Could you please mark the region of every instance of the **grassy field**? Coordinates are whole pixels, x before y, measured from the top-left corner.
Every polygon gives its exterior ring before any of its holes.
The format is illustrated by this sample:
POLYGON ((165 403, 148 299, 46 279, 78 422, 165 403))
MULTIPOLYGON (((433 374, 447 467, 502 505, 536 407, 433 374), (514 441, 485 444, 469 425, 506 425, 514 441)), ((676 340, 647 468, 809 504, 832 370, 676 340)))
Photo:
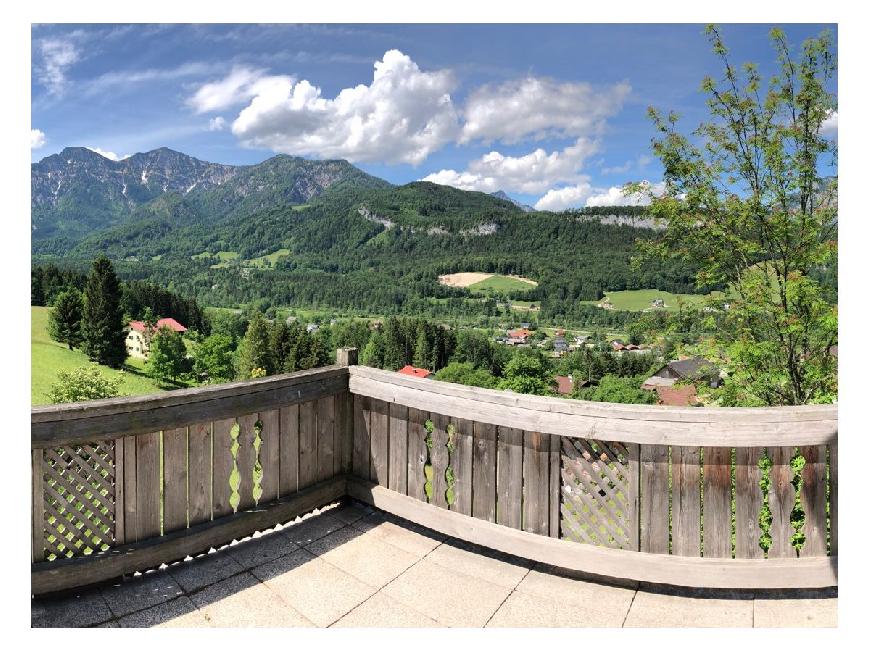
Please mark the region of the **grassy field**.
POLYGON ((247 264, 257 267, 273 267, 278 260, 290 255, 290 250, 286 248, 281 248, 274 252, 266 255, 244 261, 247 264))
MULTIPOLYGON (((651 289, 646 290, 630 290, 610 292, 605 293, 614 309, 625 311, 642 311, 648 309, 662 309, 653 307, 652 302, 656 299, 662 299, 665 305, 663 310, 672 311, 678 311, 680 304, 684 307, 696 306, 704 302, 708 297, 707 295, 685 294, 677 294, 651 289)), ((603 304, 603 301, 586 301, 582 303, 594 305, 603 304)))
MULTIPOLYGON (((50 402, 48 395, 51 386, 57 379, 57 372, 62 370, 67 371, 91 364, 83 352, 76 350, 70 351, 66 346, 50 340, 47 329, 49 308, 33 306, 31 310, 31 400, 33 405, 42 405, 50 402)), ((128 366, 123 372, 100 366, 101 370, 106 376, 121 374, 124 379, 121 385, 121 392, 126 395, 139 395, 156 393, 162 391, 155 381, 143 374, 144 361, 128 357, 128 366)))
POLYGON ((472 284, 468 286, 469 290, 476 293, 505 292, 509 292, 519 290, 528 290, 536 287, 533 283, 515 278, 496 274, 484 280, 472 284))

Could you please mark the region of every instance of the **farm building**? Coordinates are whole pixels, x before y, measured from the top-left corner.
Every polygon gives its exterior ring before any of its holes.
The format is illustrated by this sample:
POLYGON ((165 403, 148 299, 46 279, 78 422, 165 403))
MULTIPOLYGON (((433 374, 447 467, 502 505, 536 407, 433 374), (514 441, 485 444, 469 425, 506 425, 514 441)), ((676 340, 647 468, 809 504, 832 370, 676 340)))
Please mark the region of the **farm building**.
POLYGON ((146 334, 147 329, 144 322, 137 320, 130 321, 126 329, 125 345, 128 356, 144 359, 147 359, 149 351, 149 341, 151 336, 163 327, 166 327, 175 332, 184 333, 188 329, 172 318, 162 318, 157 321, 151 333, 146 334))

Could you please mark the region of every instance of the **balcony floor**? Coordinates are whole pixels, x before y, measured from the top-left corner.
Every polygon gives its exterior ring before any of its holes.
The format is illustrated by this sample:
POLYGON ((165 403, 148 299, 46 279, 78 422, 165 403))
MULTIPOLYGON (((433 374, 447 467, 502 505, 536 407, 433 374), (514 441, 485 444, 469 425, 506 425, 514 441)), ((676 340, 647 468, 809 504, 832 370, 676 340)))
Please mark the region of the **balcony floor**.
POLYGON ((514 558, 447 537, 357 503, 330 506, 275 529, 199 557, 64 598, 32 600, 31 621, 32 627, 440 627, 788 627, 837 625, 837 591, 833 590, 770 592, 700 591, 606 584, 523 559, 514 558))

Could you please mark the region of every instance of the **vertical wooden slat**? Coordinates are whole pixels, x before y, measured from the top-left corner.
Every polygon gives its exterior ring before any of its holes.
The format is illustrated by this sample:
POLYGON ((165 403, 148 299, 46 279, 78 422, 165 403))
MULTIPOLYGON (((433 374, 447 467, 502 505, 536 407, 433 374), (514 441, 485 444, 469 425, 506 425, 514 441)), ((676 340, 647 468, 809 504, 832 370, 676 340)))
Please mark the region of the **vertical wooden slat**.
POLYGON ((128 436, 123 438, 123 460, 124 474, 123 478, 124 488, 123 492, 124 498, 124 504, 116 506, 116 511, 124 511, 124 541, 131 543, 139 540, 138 528, 137 481, 137 472, 136 455, 137 449, 135 436, 128 436))
MULTIPOLYGON (((43 449, 31 449, 32 499, 31 529, 32 533, 32 563, 39 562, 45 560, 44 511, 44 484, 43 461, 43 449)), ((116 513, 124 510, 116 504, 116 513)))
POLYGON ((475 422, 473 426, 472 516, 494 523, 496 519, 497 429, 496 425, 475 422))
POLYGON ((310 401, 300 405, 299 412, 299 491, 315 483, 317 470, 316 461, 317 454, 316 443, 316 412, 314 402, 310 401))
POLYGON ((521 529, 522 514, 523 430, 498 426, 497 456, 497 487, 496 522, 501 525, 521 529))
POLYGON ((641 445, 640 450, 640 503, 641 507, 639 551, 652 553, 669 554, 669 501, 668 476, 669 456, 668 447, 664 445, 641 445))
POLYGON ((259 419, 262 425, 259 458, 262 471, 262 477, 260 485, 261 493, 257 504, 266 504, 274 501, 278 498, 280 465, 279 454, 279 440, 280 434, 279 409, 265 411, 259 414, 259 419))
POLYGON ((704 459, 703 468, 704 472, 703 519, 703 555, 706 557, 731 558, 731 449, 724 447, 704 447, 704 459))
POLYGON ((672 488, 672 555, 699 557, 701 553, 700 521, 701 517, 700 448, 694 447, 671 446, 672 488))
POLYGON ((759 465, 762 449, 757 447, 746 447, 736 449, 735 488, 735 554, 737 558, 763 558, 763 550, 760 546, 760 531, 759 518, 763 499, 760 486, 761 472, 759 465))
POLYGON ((802 471, 801 503, 805 514, 803 530, 805 540, 800 552, 800 557, 827 556, 827 543, 826 538, 827 530, 826 497, 825 446, 807 446, 799 449, 806 462, 802 471))
POLYGON ((389 474, 388 487, 392 490, 407 495, 408 479, 408 407, 391 402, 389 406, 389 455, 388 470, 389 474))
POLYGON ((548 459, 549 457, 549 536, 555 538, 561 538, 560 527, 561 520, 560 516, 561 506, 561 437, 552 433, 550 436, 548 459))
POLYGON ((238 491, 239 495, 238 511, 247 510, 254 506, 255 502, 253 494, 253 477, 255 461, 255 452, 254 443, 256 435, 255 426, 259 418, 256 413, 239 417, 238 451, 236 456, 237 468, 240 478, 238 491))
POLYGON ((371 449, 370 438, 370 411, 371 398, 354 394, 354 428, 353 451, 353 474, 364 480, 369 480, 371 476, 370 465, 370 453, 371 449))
POLYGON ((114 488, 115 494, 114 527, 114 541, 116 545, 125 543, 125 503, 124 456, 124 438, 121 437, 114 440, 114 488))
POLYGON ((335 447, 335 431, 334 426, 335 416, 334 396, 328 396, 317 399, 316 403, 317 419, 317 446, 318 450, 317 457, 317 480, 323 480, 331 478, 333 474, 335 447))
POLYGON ((187 527, 188 480, 187 475, 187 427, 164 430, 163 437, 163 491, 164 499, 163 522, 163 532, 167 533, 187 527))
POLYGON ((233 510, 230 500, 232 493, 230 478, 233 468, 233 458, 231 450, 232 442, 231 432, 236 423, 235 418, 230 418, 213 421, 213 472, 212 485, 213 515, 214 519, 231 514, 233 510))
POLYGON ((189 426, 188 432, 188 518, 191 526, 210 520, 212 507, 212 451, 211 422, 206 422, 189 426))
POLYGON ((343 392, 335 396, 335 439, 338 449, 334 458, 334 473, 348 474, 352 473, 353 443, 353 432, 354 428, 353 413, 353 396, 348 392, 343 392))
POLYGON ((279 414, 280 426, 280 440, 279 447, 280 459, 279 482, 279 492, 282 497, 296 493, 298 489, 299 451, 299 404, 280 408, 279 414))
POLYGON ((455 419, 454 451, 451 455, 451 465, 455 478, 454 492, 455 496, 455 501, 451 509, 460 513, 470 516, 472 511, 473 441, 473 422, 466 419, 455 419))
POLYGON ((838 553, 838 444, 835 442, 829 446, 829 488, 830 496, 829 500, 830 506, 830 554, 835 557, 838 553))
POLYGON ((795 449, 791 447, 770 447, 767 452, 771 456, 769 504, 772 517, 770 530, 771 540, 771 546, 768 552, 769 558, 788 558, 796 556, 796 550, 790 541, 794 532, 791 522, 791 513, 794 507, 795 493, 792 483, 793 475, 790 461, 795 449))
POLYGON ((389 477, 389 404, 384 401, 372 399, 370 413, 370 447, 371 481, 382 486, 387 486, 389 477))
POLYGON ((538 432, 525 431, 523 435, 523 476, 522 489, 523 493, 522 506, 522 530, 545 536, 549 534, 549 504, 548 500, 549 480, 549 436, 538 432))
POLYGON ((137 541, 160 535, 161 528, 160 517, 160 432, 153 432, 135 437, 136 453, 136 493, 137 515, 137 541))
POLYGON ((438 414, 432 414, 431 417, 434 427, 432 434, 433 445, 430 454, 433 475, 431 503, 442 508, 447 508, 446 490, 447 488, 445 475, 448 464, 447 435, 448 417, 438 414))
POLYGON ((427 457, 427 449, 425 443, 426 434, 425 423, 429 417, 428 413, 414 408, 408 408, 408 448, 407 495, 423 502, 427 500, 425 489, 425 473, 424 468, 427 457))
POLYGON ((627 470, 628 475, 626 479, 627 485, 626 506, 627 512, 625 521, 629 530, 627 534, 629 550, 640 550, 639 540, 640 534, 640 510, 639 506, 640 498, 640 445, 633 443, 624 444, 628 459, 627 470))

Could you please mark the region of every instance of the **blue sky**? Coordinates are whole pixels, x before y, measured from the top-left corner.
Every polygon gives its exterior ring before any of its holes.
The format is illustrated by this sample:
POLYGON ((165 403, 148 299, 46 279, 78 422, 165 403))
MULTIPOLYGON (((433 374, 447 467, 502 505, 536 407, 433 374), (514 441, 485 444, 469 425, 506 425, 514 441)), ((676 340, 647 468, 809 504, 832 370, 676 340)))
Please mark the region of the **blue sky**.
MULTIPOLYGON (((333 25, 35 25, 32 29, 32 157, 33 162, 69 146, 86 146, 116 158, 164 146, 210 161, 237 164, 257 163, 279 152, 314 158, 345 158, 367 171, 396 183, 425 179, 475 190, 503 190, 523 202, 554 210, 574 206, 626 203, 618 189, 627 181, 661 181, 661 168, 650 154, 651 127, 645 111, 649 105, 681 113, 687 130, 704 118, 704 99, 699 90, 701 78, 721 71, 699 25, 333 25)), ((757 61, 764 75, 774 72, 775 59, 767 37, 770 25, 725 25, 721 27, 734 62, 757 61)), ((820 33, 824 25, 782 25, 793 44, 820 33)))

